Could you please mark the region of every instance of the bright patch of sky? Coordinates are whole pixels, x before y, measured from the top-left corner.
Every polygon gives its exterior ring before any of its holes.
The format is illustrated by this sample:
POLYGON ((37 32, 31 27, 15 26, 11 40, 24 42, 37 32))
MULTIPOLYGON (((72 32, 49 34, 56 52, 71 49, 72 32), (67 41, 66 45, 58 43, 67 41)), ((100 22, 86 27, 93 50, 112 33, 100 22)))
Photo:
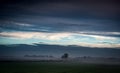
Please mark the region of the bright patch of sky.
POLYGON ((0 34, 1 35, 0 39, 0 41, 1 39, 0 44, 8 45, 6 44, 29 44, 40 43, 49 44, 64 45, 74 45, 78 46, 91 47, 98 47, 102 48, 100 47, 105 48, 103 47, 110 48, 120 48, 120 40, 119 42, 120 38, 119 37, 115 37, 94 35, 85 34, 73 33, 68 32, 56 33, 52 33, 36 32, 3 32, 1 33, 0 34))

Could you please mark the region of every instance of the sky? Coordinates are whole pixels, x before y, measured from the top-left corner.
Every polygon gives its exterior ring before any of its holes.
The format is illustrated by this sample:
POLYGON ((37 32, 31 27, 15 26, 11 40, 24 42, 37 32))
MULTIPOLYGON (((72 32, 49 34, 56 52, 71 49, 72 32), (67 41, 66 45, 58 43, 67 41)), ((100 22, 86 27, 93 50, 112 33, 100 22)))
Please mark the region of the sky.
POLYGON ((27 54, 29 53, 25 53, 26 48, 30 48, 26 51, 32 50, 31 54, 32 53, 37 54, 47 54, 60 55, 66 52, 70 53, 74 56, 81 56, 85 55, 96 56, 107 56, 120 57, 120 28, 119 30, 120 24, 119 18, 120 12, 119 5, 119 1, 115 0, 1 0, 0 3, 0 50, 2 54, 0 54, 1 56, 6 55, 11 55, 13 54, 14 56, 23 54, 27 54), (38 51, 36 51, 31 49, 36 48, 39 47, 38 51), (56 53, 55 50, 60 51, 60 53, 56 53), (47 46, 46 48, 42 48, 41 46, 47 46), (89 52, 88 53, 89 50, 93 50, 89 52), (80 51, 85 50, 82 52, 80 51), (21 50, 20 48, 21 45, 21 50), (77 51, 76 49, 77 46, 77 51), (51 52, 48 51, 50 50, 51 52))

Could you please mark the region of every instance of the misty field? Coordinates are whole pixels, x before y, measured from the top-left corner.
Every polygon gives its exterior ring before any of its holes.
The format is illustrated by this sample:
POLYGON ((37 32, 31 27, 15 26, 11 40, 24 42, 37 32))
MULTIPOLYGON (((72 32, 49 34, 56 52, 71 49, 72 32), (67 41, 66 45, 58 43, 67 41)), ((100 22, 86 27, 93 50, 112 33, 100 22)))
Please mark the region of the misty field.
POLYGON ((110 65, 94 64, 89 64, 73 63, 69 63, 53 62, 0 62, 0 73, 120 73, 120 65, 110 65))

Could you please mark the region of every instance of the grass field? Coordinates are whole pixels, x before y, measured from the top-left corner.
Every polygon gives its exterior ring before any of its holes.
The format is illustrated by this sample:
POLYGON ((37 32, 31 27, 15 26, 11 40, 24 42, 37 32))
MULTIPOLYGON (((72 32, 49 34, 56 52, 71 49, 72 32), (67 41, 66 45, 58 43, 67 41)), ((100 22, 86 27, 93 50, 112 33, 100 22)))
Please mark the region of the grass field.
POLYGON ((0 73, 120 73, 120 65, 108 65, 92 64, 88 64, 72 63, 66 63, 50 62, 0 62, 0 73))

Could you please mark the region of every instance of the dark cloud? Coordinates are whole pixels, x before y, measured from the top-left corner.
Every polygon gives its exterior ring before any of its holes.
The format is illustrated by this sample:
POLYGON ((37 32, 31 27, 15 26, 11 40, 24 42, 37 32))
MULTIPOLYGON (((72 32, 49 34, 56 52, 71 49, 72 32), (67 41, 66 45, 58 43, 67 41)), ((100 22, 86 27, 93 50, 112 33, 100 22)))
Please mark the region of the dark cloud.
POLYGON ((2 7, 1 12, 4 14, 2 15, 13 16, 16 14, 16 15, 27 14, 25 15, 31 14, 29 15, 34 14, 34 16, 37 12, 37 15, 43 15, 56 16, 69 17, 73 17, 77 18, 76 17, 80 18, 82 17, 86 18, 90 17, 95 18, 110 18, 115 17, 113 18, 117 17, 117 15, 119 11, 119 5, 117 1, 113 0, 108 0, 110 1, 106 0, 102 1, 98 0, 100 1, 93 0, 91 1, 87 0, 83 1, 75 0, 76 1, 72 0, 69 1, 65 0, 66 1, 62 0, 44 0, 46 1, 42 0, 24 0, 20 1, 18 0, 15 0, 11 1, 5 1, 1 2, 1 9, 2 7))
POLYGON ((87 0, 83 1, 79 0, 68 0, 70 1, 66 0, 9 0, 11 1, 7 0, 2 0, 0 5, 1 5, 0 16, 1 19, 5 19, 14 18, 26 15, 27 17, 30 16, 44 16, 61 17, 70 18, 89 19, 106 19, 117 20, 119 17, 119 13, 120 11, 119 6, 119 2, 116 0, 90 0, 92 1, 87 0))
POLYGON ((20 17, 16 18, 12 18, 7 21, 1 21, 0 24, 1 29, 0 30, 3 31, 13 30, 18 31, 29 31, 33 32, 31 31, 40 32, 76 32, 87 31, 106 32, 118 32, 120 31, 119 26, 120 26, 117 22, 108 20, 104 20, 92 19, 80 19, 82 20, 76 19, 65 18, 53 17, 41 17, 31 16, 31 18, 27 17, 22 17, 24 18, 20 17), (27 25, 32 25, 30 26, 27 25))
POLYGON ((62 55, 62 54, 67 52, 68 53, 69 53, 71 57, 87 56, 93 56, 97 57, 95 56, 106 57, 119 57, 120 55, 120 50, 118 49, 112 49, 108 48, 110 49, 100 48, 96 48, 98 49, 94 48, 80 47, 74 46, 70 45, 72 46, 68 46, 52 45, 41 44, 31 45, 20 44, 16 45, 10 45, 4 46, 6 45, 0 45, 1 50, 0 52, 0 56, 5 56, 3 55, 10 56, 23 56, 27 54, 34 55, 32 54, 40 55, 44 55, 42 54, 46 55, 50 55, 57 56, 57 57, 62 55))
POLYGON ((0 3, 0 32, 7 31, 28 31, 33 32, 31 31, 40 32, 73 32, 90 31, 94 31, 110 32, 120 32, 119 26, 120 27, 119 22, 120 24, 119 18, 120 12, 119 5, 119 1, 117 0, 1 0, 0 3), (23 25, 24 24, 29 24, 33 26, 23 26, 23 25), (15 24, 17 23, 21 24, 22 26, 18 25, 15 24))

